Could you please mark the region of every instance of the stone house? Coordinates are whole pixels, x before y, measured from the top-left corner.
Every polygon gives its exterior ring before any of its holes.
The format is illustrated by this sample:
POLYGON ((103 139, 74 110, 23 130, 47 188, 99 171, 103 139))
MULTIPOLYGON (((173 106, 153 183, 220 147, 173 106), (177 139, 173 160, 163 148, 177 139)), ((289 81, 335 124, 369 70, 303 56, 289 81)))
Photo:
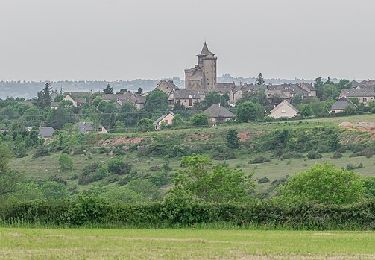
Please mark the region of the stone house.
POLYGON ((55 131, 56 130, 52 127, 40 127, 39 130, 39 136, 44 139, 47 139, 52 138, 55 131))
POLYGON ((370 102, 375 101, 375 93, 374 89, 368 88, 364 88, 360 89, 356 88, 357 89, 343 89, 340 94, 339 99, 353 99, 358 100, 359 104, 369 105, 367 104, 370 102))
POLYGON ((96 127, 93 123, 89 122, 79 122, 78 125, 78 131, 83 134, 92 133, 96 132, 101 134, 108 133, 108 130, 104 127, 101 125, 100 125, 96 127))
POLYGON ((197 91, 185 89, 178 89, 170 94, 168 98, 169 105, 172 106, 176 104, 182 105, 186 108, 192 108, 195 104, 199 103, 204 100, 205 96, 205 93, 197 91))
POLYGON ((162 80, 157 84, 156 89, 161 91, 169 95, 178 89, 178 87, 174 84, 173 80, 162 80))
POLYGON ((204 112, 208 117, 210 125, 215 125, 218 123, 223 123, 234 119, 235 117, 235 115, 230 111, 227 108, 223 107, 219 104, 214 104, 204 111, 204 112))
POLYGON ((92 95, 92 93, 90 92, 66 92, 65 91, 63 100, 65 101, 69 101, 72 103, 73 107, 79 107, 85 104, 90 102, 92 95))
POLYGON ((270 112, 270 117, 275 119, 286 118, 293 118, 297 116, 299 112, 298 111, 297 109, 286 100, 284 100, 278 105, 270 112))
POLYGON ((340 99, 333 104, 331 108, 330 113, 341 113, 345 112, 346 109, 351 106, 355 106, 351 102, 345 99, 340 99))
POLYGON ((155 128, 157 131, 161 130, 162 126, 165 125, 172 125, 175 115, 173 112, 169 112, 169 113, 160 117, 154 122, 155 128))

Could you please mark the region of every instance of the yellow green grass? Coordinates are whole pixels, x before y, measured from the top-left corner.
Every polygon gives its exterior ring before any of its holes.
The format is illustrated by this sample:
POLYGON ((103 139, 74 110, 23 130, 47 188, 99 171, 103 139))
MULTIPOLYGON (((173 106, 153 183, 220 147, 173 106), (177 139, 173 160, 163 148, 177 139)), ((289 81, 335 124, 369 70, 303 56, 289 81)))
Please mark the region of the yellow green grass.
POLYGON ((334 232, 292 231, 240 230, 183 229, 139 230, 126 229, 122 230, 86 229, 34 229, 0 228, 0 259, 7 259, 230 259, 348 259, 375 259, 375 232, 334 232))

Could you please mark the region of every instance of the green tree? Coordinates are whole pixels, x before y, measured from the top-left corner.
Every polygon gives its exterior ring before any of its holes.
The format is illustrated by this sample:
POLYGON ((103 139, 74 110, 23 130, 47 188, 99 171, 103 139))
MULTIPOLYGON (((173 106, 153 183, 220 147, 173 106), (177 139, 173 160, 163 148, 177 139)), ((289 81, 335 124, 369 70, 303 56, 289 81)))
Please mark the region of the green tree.
POLYGON ((245 101, 247 102, 241 103, 239 104, 237 108, 237 118, 239 122, 244 122, 255 121, 264 119, 264 108, 260 104, 254 103, 250 101, 245 101))
POLYGON ((144 108, 147 112, 163 111, 164 112, 168 110, 168 95, 165 93, 159 90, 155 90, 153 91, 147 95, 144 108))
POLYGON ((0 144, 0 175, 3 174, 7 173, 9 170, 9 165, 8 167, 9 162, 12 157, 12 154, 9 148, 6 146, 2 144, 0 144))
POLYGON ((231 168, 227 165, 224 164, 213 166, 211 160, 204 156, 195 155, 193 156, 184 157, 181 162, 182 169, 178 173, 175 179, 175 184, 168 195, 167 200, 180 200, 182 197, 191 202, 226 203, 239 203, 248 201, 251 197, 254 187, 253 181, 240 170, 231 168))
POLYGON ((44 89, 37 93, 37 97, 36 104, 38 107, 43 109, 52 107, 51 106, 52 99, 51 96, 51 85, 48 81, 45 85, 44 89))
POLYGON ((59 159, 59 163, 60 169, 62 172, 66 172, 74 170, 73 169, 73 161, 71 157, 68 154, 64 153, 60 155, 59 159))
POLYGON ((195 126, 207 126, 208 124, 208 116, 206 114, 202 113, 198 113, 198 114, 193 115, 191 119, 192 124, 195 126))
POLYGON ((113 94, 113 89, 109 83, 108 83, 105 89, 103 90, 104 94, 113 94))
POLYGON ((205 109, 209 107, 214 104, 219 104, 224 107, 228 105, 229 97, 227 94, 223 95, 217 92, 209 92, 205 97, 205 98, 202 103, 203 109, 205 109))
POLYGON ((235 149, 239 148, 240 144, 239 140, 240 141, 237 130, 233 129, 232 129, 228 131, 226 139, 227 142, 227 146, 230 148, 235 149))
POLYGON ((108 162, 108 169, 109 173, 120 175, 130 174, 131 170, 131 165, 127 163, 126 163, 120 158, 116 158, 111 160, 108 162))
POLYGON ((256 85, 260 86, 263 85, 264 85, 265 81, 264 81, 262 73, 259 73, 257 78, 256 79, 256 85))
POLYGON ((364 198, 364 191, 363 182, 359 175, 347 170, 341 169, 329 164, 324 164, 320 165, 316 165, 309 170, 298 174, 288 181, 286 185, 281 188, 279 198, 283 202, 290 204, 307 203, 314 203, 338 205, 351 204, 359 201, 364 198))
POLYGON ((137 126, 139 130, 139 131, 143 132, 147 132, 154 131, 155 129, 155 128, 154 124, 152 120, 147 118, 145 118, 141 119, 138 123, 137 126))

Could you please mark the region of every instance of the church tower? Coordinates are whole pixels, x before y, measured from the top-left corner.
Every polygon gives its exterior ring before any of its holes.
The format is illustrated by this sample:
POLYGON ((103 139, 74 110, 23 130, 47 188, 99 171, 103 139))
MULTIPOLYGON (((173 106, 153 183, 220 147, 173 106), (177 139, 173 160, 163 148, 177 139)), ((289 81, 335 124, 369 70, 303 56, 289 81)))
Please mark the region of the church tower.
POLYGON ((194 68, 185 70, 185 85, 186 89, 190 89, 198 91, 210 91, 215 89, 217 81, 217 73, 216 69, 217 65, 217 57, 209 50, 206 42, 205 42, 200 54, 197 55, 198 59, 198 64, 194 68))

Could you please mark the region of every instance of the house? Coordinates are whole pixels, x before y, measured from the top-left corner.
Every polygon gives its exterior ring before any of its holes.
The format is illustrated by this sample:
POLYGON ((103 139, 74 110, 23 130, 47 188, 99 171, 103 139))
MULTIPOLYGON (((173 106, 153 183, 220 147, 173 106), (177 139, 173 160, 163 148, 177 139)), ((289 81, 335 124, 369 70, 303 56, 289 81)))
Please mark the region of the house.
POLYGON ((59 106, 60 103, 58 102, 51 102, 51 110, 57 110, 59 106))
POLYGON ((300 96, 302 98, 316 97, 316 91, 314 86, 310 83, 298 83, 296 84, 291 84, 271 85, 267 86, 266 90, 266 94, 267 98, 271 99, 276 97, 280 98, 284 100, 290 100, 294 97, 296 96, 300 96))
POLYGON ((73 107, 79 107, 87 103, 89 103, 91 98, 92 94, 91 92, 66 92, 65 91, 63 100, 65 101, 69 101, 72 103, 73 107))
POLYGON ((169 112, 169 113, 160 117, 156 120, 154 124, 155 126, 155 130, 160 131, 163 125, 172 125, 175 115, 173 112, 169 112))
POLYGON ((369 102, 374 101, 375 101, 375 93, 374 89, 368 88, 359 88, 361 89, 355 88, 357 89, 343 89, 340 94, 339 99, 356 99, 361 104, 368 105, 369 102))
POLYGON ((135 105, 138 110, 140 110, 144 108, 146 100, 146 97, 141 95, 136 95, 135 98, 136 98, 135 101, 135 105))
POLYGON ((108 102, 113 102, 117 104, 118 106, 122 106, 126 103, 129 103, 134 105, 135 107, 136 101, 136 96, 130 92, 122 92, 124 93, 114 94, 105 94, 101 96, 102 100, 108 102))
POLYGON ((185 89, 177 89, 177 90, 170 94, 168 98, 169 105, 174 106, 172 105, 178 104, 183 106, 187 108, 192 108, 195 104, 199 103, 204 100, 205 96, 205 94, 206 93, 193 90, 185 89))
POLYGON ((84 134, 91 133, 95 133, 93 132, 104 134, 104 133, 108 133, 107 129, 100 125, 97 127, 95 127, 93 123, 89 122, 79 122, 78 125, 78 129, 80 133, 84 134))
POLYGON ((349 101, 345 99, 340 99, 333 104, 331 108, 330 113, 341 113, 345 112, 345 110, 349 107, 354 105, 349 101))
POLYGON ((179 88, 174 84, 173 80, 162 80, 157 84, 156 89, 161 91, 169 95, 173 92, 179 88))
POLYGON ((47 139, 52 138, 53 135, 55 131, 56 130, 52 127, 40 127, 39 130, 39 136, 44 139, 47 139))
POLYGON ((299 112, 298 111, 297 109, 286 100, 284 100, 278 105, 270 112, 270 117, 275 119, 286 118, 293 118, 297 116, 299 112))
POLYGON ((216 125, 217 123, 221 123, 229 121, 235 118, 235 115, 230 111, 227 108, 223 107, 219 104, 213 104, 206 110, 203 112, 208 116, 209 120, 209 123, 212 125, 216 125))

